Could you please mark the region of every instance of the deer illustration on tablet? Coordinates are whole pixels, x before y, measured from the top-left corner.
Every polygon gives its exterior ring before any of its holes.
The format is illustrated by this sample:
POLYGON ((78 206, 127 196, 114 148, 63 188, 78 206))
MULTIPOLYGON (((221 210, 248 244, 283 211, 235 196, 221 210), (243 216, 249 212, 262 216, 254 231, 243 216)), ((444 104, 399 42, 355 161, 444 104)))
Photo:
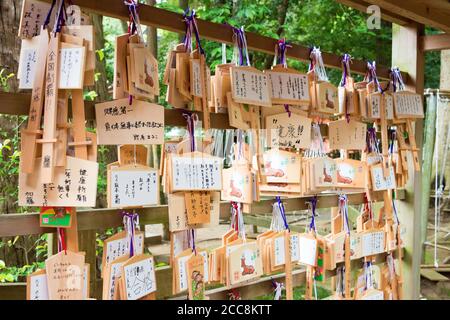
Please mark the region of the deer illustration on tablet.
POLYGON ((283 170, 282 169, 272 168, 272 163, 271 161, 267 161, 264 166, 266 174, 266 176, 283 177, 285 174, 283 170))

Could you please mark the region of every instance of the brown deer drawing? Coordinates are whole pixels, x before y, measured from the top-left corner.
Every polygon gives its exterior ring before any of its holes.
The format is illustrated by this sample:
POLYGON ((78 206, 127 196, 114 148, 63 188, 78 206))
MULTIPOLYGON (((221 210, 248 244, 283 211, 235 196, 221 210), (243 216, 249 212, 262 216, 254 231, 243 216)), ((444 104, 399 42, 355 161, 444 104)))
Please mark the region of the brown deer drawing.
POLYGON ((245 260, 245 256, 242 256, 241 259, 241 263, 242 273, 243 277, 245 275, 249 275, 254 273, 255 271, 255 270, 254 266, 250 265, 246 265, 245 260))

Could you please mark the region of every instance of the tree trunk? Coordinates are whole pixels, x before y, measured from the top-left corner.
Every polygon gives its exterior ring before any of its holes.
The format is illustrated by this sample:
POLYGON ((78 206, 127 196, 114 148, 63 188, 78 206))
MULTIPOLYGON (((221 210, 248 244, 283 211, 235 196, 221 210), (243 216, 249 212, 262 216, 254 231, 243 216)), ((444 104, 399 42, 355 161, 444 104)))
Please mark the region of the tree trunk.
MULTIPOLYGON (((110 100, 111 97, 108 91, 108 86, 106 76, 106 69, 105 58, 101 62, 97 53, 96 55, 96 67, 95 72, 100 74, 97 81, 95 83, 94 89, 98 95, 97 98, 98 101, 105 101, 110 100)), ((94 38, 95 42, 94 47, 95 50, 102 50, 105 46, 105 42, 103 28, 103 16, 95 14, 89 14, 94 28, 94 32, 95 36, 94 38)))
MULTIPOLYGON (((3 76, 7 75, 11 73, 17 74, 19 56, 20 52, 21 41, 18 36, 18 31, 22 4, 22 0, 1 0, 0 3, 0 70, 5 69, 3 76)), ((18 82, 16 76, 9 79, 9 92, 15 92, 18 90, 18 82)), ((4 88, 0 88, 1 92, 4 88)))
MULTIPOLYGON (((279 39, 283 33, 284 29, 284 25, 286 20, 287 13, 289 6, 289 0, 282 0, 277 7, 278 15, 278 26, 277 33, 279 39)), ((269 54, 266 58, 265 63, 265 69, 270 69, 273 63, 274 56, 269 54)))

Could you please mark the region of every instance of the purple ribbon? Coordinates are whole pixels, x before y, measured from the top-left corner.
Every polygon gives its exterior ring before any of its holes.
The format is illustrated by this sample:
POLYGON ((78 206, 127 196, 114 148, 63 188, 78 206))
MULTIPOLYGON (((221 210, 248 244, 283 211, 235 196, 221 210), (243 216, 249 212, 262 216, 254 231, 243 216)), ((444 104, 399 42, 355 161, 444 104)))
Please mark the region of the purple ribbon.
POLYGON ((397 88, 399 90, 404 90, 404 85, 401 73, 399 68, 398 67, 394 67, 390 70, 391 74, 391 78, 394 92, 397 92, 397 88))
POLYGON ((202 55, 205 55, 205 52, 201 45, 199 33, 197 24, 196 20, 195 16, 196 18, 195 10, 192 10, 191 16, 190 18, 192 26, 192 28, 194 31, 194 32, 196 39, 196 43, 202 55))
POLYGON ((287 64, 287 58, 286 51, 287 53, 287 48, 292 48, 292 45, 288 44, 284 38, 279 40, 278 39, 277 48, 277 64, 281 64, 284 66, 288 65, 287 64))
POLYGON ((370 154, 370 152, 374 152, 379 153, 378 145, 375 128, 372 127, 367 129, 366 140, 367 150, 370 154))
MULTIPOLYGON (((57 17, 54 28, 55 34, 61 32, 62 27, 65 23, 66 13, 65 9, 65 5, 64 0, 62 0, 58 10, 57 17)), ((48 13, 51 14, 51 12, 48 13)))
POLYGON ((130 16, 130 23, 128 31, 130 35, 135 34, 137 30, 137 26, 138 16, 137 18, 138 13, 139 3, 138 4, 135 0, 131 0, 129 1, 125 0, 124 3, 128 8, 130 16))
POLYGON ((130 257, 134 256, 135 247, 134 249, 135 231, 135 227, 137 223, 138 215, 136 212, 131 213, 124 211, 122 211, 122 214, 124 222, 124 226, 125 230, 129 236, 130 244, 130 257))
POLYGON ((394 141, 396 138, 396 130, 392 129, 390 129, 390 135, 389 133, 390 138, 389 149, 390 154, 393 154, 394 142, 394 141))
POLYGON ((53 0, 51 6, 44 22, 43 27, 46 28, 50 22, 50 20, 51 14, 56 3, 56 0, 53 0))
POLYGON ((280 210, 281 216, 283 220, 285 227, 288 231, 290 231, 289 224, 288 226, 287 218, 285 212, 284 204, 282 202, 280 197, 278 196, 277 195, 276 199, 278 206, 280 210))
POLYGON ((341 210, 341 214, 343 214, 345 223, 346 229, 347 234, 350 234, 350 227, 348 219, 348 200, 347 195, 339 195, 339 209, 341 210))
POLYGON ((289 108, 289 105, 288 104, 284 104, 285 111, 288 113, 288 117, 291 117, 291 112, 289 108))
POLYGON ((395 217, 398 225, 400 225, 400 222, 398 216, 397 210, 395 204, 394 198, 395 192, 396 191, 392 190, 392 204, 395 217))
POLYGON ((369 81, 374 81, 377 87, 379 93, 385 94, 383 93, 388 90, 390 85, 390 81, 384 90, 383 88, 382 88, 380 83, 378 80, 376 73, 376 63, 374 60, 371 64, 371 62, 367 62, 368 73, 368 77, 369 81))
POLYGON ((309 226, 309 230, 313 230, 316 232, 315 220, 316 208, 318 199, 317 196, 315 196, 310 200, 312 216, 311 217, 311 221, 309 226))
POLYGON ((246 37, 242 28, 237 28, 228 24, 231 27, 238 46, 239 56, 239 66, 244 66, 244 57, 245 53, 244 50, 246 41, 244 37, 246 37))
POLYGON ((185 22, 186 30, 185 28, 185 33, 183 41, 186 51, 189 52, 190 50, 192 39, 191 41, 192 35, 191 18, 189 15, 189 10, 190 12, 189 6, 183 14, 183 21, 185 22))
POLYGON ((192 250, 195 254, 195 255, 197 254, 196 250, 195 241, 195 229, 191 229, 191 242, 190 240, 192 250))
POLYGON ((193 152, 196 150, 195 139, 195 123, 197 120, 198 119, 196 114, 187 111, 183 111, 182 116, 186 119, 187 123, 187 129, 190 136, 191 146, 191 152, 193 152))
POLYGON ((342 62, 343 72, 340 84, 341 88, 342 87, 346 85, 346 78, 350 75, 349 66, 349 65, 351 61, 351 57, 348 53, 344 54, 342 58, 342 62))

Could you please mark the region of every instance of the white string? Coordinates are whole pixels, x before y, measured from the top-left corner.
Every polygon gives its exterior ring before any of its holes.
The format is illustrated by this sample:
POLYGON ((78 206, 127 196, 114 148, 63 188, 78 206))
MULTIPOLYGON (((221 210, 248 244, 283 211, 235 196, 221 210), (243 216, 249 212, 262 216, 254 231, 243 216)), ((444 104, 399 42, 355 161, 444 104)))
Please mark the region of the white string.
POLYGON ((279 300, 281 299, 282 291, 285 288, 283 283, 275 282, 275 286, 276 286, 274 290, 275 291, 274 300, 279 300))
MULTIPOLYGON (((440 171, 438 170, 439 154, 439 143, 440 139, 439 134, 439 111, 436 107, 436 125, 435 150, 435 196, 434 237, 434 266, 437 268, 439 265, 439 261, 437 253, 437 245, 438 231, 440 227, 441 213, 441 202, 443 198, 444 194, 444 187, 443 182, 448 153, 448 148, 450 141, 450 124, 447 128, 446 142, 444 145, 444 152, 440 171)), ((437 106, 440 99, 440 95, 438 90, 436 104, 437 106)), ((447 113, 447 108, 445 108, 443 112, 447 113)), ((444 119, 446 118, 446 114, 444 114, 444 119)))
POLYGON ((270 229, 279 232, 285 230, 284 220, 283 220, 280 208, 278 202, 274 202, 276 203, 273 203, 272 217, 270 229))
MULTIPOLYGON (((439 113, 436 107, 436 120, 435 143, 434 153, 435 161, 435 197, 434 228, 435 226, 434 235, 434 265, 437 269, 438 265, 437 252, 437 237, 438 233, 437 228, 437 220, 439 208, 438 210, 439 201, 438 199, 440 196, 440 194, 438 186, 438 158, 439 154, 438 150, 439 132, 439 113)), ((437 106, 437 102, 436 100, 436 104, 437 106)))
POLYGON ((321 52, 319 48, 314 47, 311 53, 312 58, 315 60, 314 71, 316 76, 319 81, 329 81, 324 65, 322 56, 321 52))
POLYGON ((222 43, 222 64, 226 64, 227 62, 226 49, 227 47, 225 43, 222 43))
POLYGON ((243 37, 243 41, 244 47, 243 49, 245 53, 246 58, 247 66, 250 66, 249 53, 248 55, 247 42, 246 37, 243 25, 241 28, 243 37))
POLYGON ((313 278, 313 286, 314 290, 315 300, 318 300, 317 287, 315 278, 313 278))
POLYGON ((320 127, 318 123, 313 123, 311 128, 312 132, 312 136, 310 149, 305 150, 305 156, 308 157, 321 157, 326 156, 325 147, 324 148, 323 138, 321 134, 320 127))

